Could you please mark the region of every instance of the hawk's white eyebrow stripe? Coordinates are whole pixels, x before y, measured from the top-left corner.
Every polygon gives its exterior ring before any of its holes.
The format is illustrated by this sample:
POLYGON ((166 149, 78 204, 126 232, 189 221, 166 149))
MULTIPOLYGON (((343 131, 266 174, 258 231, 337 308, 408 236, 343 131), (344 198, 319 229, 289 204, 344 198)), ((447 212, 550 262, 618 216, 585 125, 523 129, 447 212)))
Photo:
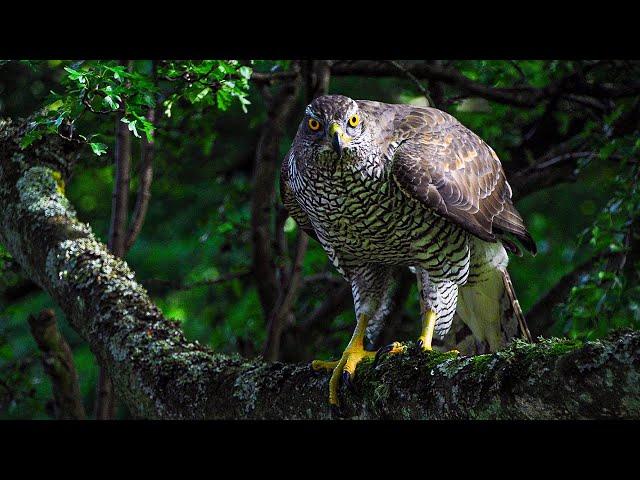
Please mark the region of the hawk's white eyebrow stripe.
POLYGON ((310 105, 308 105, 305 110, 305 114, 319 121, 320 121, 320 119, 316 113, 312 110, 310 105))

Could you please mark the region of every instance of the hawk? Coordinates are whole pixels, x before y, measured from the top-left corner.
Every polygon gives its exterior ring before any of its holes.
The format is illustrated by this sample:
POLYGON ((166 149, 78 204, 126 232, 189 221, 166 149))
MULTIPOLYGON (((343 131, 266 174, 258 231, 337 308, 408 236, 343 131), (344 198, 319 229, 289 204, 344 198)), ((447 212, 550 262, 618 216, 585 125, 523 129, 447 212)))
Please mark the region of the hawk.
POLYGON ((334 266, 351 285, 355 308, 356 328, 340 360, 329 362, 314 360, 312 368, 333 370, 328 401, 335 410, 339 406, 338 391, 340 378, 349 385, 359 361, 384 353, 396 353, 406 348, 397 342, 376 352, 365 349, 365 336, 371 335, 389 312, 391 293, 401 268, 411 268, 417 275, 420 297, 422 326, 418 344, 423 350, 431 350, 433 335, 444 336, 449 330, 456 313, 469 328, 477 341, 487 342, 493 352, 518 334, 531 339, 507 271, 508 257, 506 249, 521 256, 521 246, 535 255, 537 247, 511 200, 512 193, 497 155, 489 145, 449 114, 434 108, 353 99, 339 95, 326 95, 317 98, 307 106, 291 148, 282 163, 280 186, 282 200, 290 215, 307 234, 319 241, 334 266))

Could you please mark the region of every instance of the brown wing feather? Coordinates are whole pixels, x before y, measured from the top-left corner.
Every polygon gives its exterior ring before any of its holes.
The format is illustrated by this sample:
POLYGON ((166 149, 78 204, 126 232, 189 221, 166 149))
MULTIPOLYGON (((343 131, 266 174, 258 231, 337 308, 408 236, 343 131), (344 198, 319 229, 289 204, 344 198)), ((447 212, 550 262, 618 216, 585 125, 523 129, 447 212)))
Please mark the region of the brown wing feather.
POLYGON ((315 240, 318 241, 317 236, 309 219, 298 203, 290 189, 289 184, 288 164, 290 153, 287 153, 282 162, 280 177, 280 191, 281 201, 288 213, 296 222, 301 229, 308 235, 315 240))
POLYGON ((403 133, 393 158, 393 175, 402 189, 442 215, 484 240, 493 242, 497 240, 496 235, 513 234, 530 251, 535 254, 536 247, 521 218, 511 201, 511 189, 506 180, 500 161, 495 153, 486 143, 448 114, 435 109, 414 108, 406 115, 397 120, 396 131, 403 133))

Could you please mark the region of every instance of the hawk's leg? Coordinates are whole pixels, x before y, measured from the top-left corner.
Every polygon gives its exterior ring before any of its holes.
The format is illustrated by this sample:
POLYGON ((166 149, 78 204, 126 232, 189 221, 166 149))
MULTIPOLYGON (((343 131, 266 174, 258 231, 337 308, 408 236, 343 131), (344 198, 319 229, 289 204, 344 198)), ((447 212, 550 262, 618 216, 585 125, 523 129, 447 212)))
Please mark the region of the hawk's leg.
POLYGON ((334 369, 330 380, 329 403, 333 406, 339 406, 338 391, 341 376, 347 384, 355 374, 355 370, 358 363, 365 358, 372 358, 376 352, 368 351, 364 350, 364 339, 366 327, 369 320, 366 314, 361 314, 357 322, 356 328, 349 343, 344 351, 340 360, 329 362, 314 360, 311 365, 315 370, 322 369, 334 369))
POLYGON ((329 402, 334 407, 339 407, 338 391, 340 378, 349 386, 355 373, 357 363, 366 358, 373 358, 377 352, 365 350, 364 343, 368 324, 374 315, 380 316, 380 308, 387 309, 383 300, 393 281, 395 271, 392 267, 374 264, 346 267, 343 263, 342 267, 346 272, 346 276, 351 283, 357 320, 357 324, 351 339, 340 359, 336 361, 324 361, 316 360, 311 363, 314 370, 327 369, 333 370, 330 382, 329 402))
MULTIPOLYGON (((418 286, 420 293, 420 299, 422 323, 421 334, 418 339, 418 345, 424 351, 431 351, 434 331, 440 335, 446 334, 451 327, 452 321, 456 311, 458 292, 458 286, 455 282, 449 281, 445 281, 437 283, 430 281, 428 271, 419 268, 417 272, 418 286)), ((450 352, 459 353, 456 349, 450 352)))
POLYGON ((416 273, 419 293, 419 298, 421 310, 422 325, 421 334, 418 340, 419 347, 424 351, 428 351, 432 350, 432 343, 437 317, 437 313, 435 309, 435 305, 438 299, 438 294, 437 289, 434 284, 429 281, 429 276, 427 271, 423 269, 418 269, 416 273))
POLYGON ((432 343, 434 330, 435 326, 436 316, 436 312, 430 309, 423 313, 422 318, 422 328, 420 337, 418 339, 418 344, 422 349, 423 351, 432 350, 432 343))
MULTIPOLYGON (((434 332, 444 335, 450 327, 456 309, 458 285, 450 281, 445 281, 437 283, 431 282, 427 271, 420 268, 416 271, 420 298, 421 316, 422 320, 421 333, 417 341, 419 347, 424 351, 431 351, 434 332)), ((374 366, 378 363, 384 354, 393 354, 403 352, 407 347, 397 341, 379 350, 374 361, 374 366)), ((452 353, 460 353, 456 350, 451 350, 452 353)))

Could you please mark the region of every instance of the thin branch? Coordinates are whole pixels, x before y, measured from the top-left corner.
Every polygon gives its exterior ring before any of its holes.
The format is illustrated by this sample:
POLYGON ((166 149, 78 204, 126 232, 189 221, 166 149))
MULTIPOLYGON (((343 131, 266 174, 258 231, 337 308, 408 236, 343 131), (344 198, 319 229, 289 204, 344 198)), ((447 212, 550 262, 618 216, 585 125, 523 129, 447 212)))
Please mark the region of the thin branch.
POLYGON ((514 201, 541 190, 559 184, 557 183, 574 181, 576 178, 576 168, 578 159, 597 155, 596 152, 586 151, 588 152, 572 152, 559 155, 548 160, 541 161, 532 166, 516 172, 510 176, 509 182, 513 190, 513 197, 514 201))
POLYGON ((288 285, 284 288, 280 290, 280 294, 268 323, 267 328, 267 337, 264 348, 263 355, 266 360, 274 361, 278 359, 280 348, 280 340, 284 321, 290 316, 292 308, 298 293, 301 282, 301 276, 302 266, 308 243, 308 237, 303 231, 299 231, 296 246, 296 252, 292 267, 288 277, 288 285))
POLYGON ((334 318, 352 305, 352 295, 351 286, 343 280, 340 286, 327 296, 321 305, 316 308, 307 318, 306 321, 300 323, 293 328, 297 333, 308 339, 316 332, 328 326, 334 318))
POLYGON ((78 384, 78 378, 73 359, 72 351, 58 329, 54 311, 46 308, 37 316, 29 315, 28 320, 32 334, 42 354, 42 362, 45 373, 51 379, 54 402, 54 413, 57 419, 85 419, 86 417, 78 384))
MULTIPOLYGON (((149 107, 146 118, 153 127, 149 133, 149 140, 145 135, 141 142, 141 159, 139 171, 139 184, 132 218, 126 238, 124 248, 126 254, 135 242, 141 230, 145 220, 151 195, 150 189, 153 178, 153 159, 155 151, 155 132, 153 128, 155 124, 155 107, 149 107)), ((152 65, 154 80, 154 85, 157 81, 157 70, 156 63, 154 60, 152 65)))
POLYGON ((507 60, 507 61, 518 73, 520 77, 520 82, 526 82, 527 80, 526 76, 524 72, 518 63, 514 60, 507 60))
POLYGON ((331 283, 337 285, 341 285, 344 281, 342 278, 329 272, 322 272, 305 276, 302 280, 303 285, 308 285, 316 283, 331 283))
POLYGON ((297 71, 288 70, 290 71, 276 72, 270 73, 253 71, 250 78, 251 81, 260 86, 270 86, 275 83, 280 82, 288 82, 295 79, 298 75, 297 71))
POLYGON ((415 84, 418 89, 424 96, 427 102, 427 107, 434 107, 435 103, 424 86, 421 83, 412 73, 403 66, 397 62, 393 60, 384 60, 392 65, 401 72, 415 84))
MULTIPOLYGON (((544 100, 560 94, 577 94, 586 95, 596 98, 604 98, 613 99, 640 95, 640 82, 619 85, 593 84, 576 81, 574 73, 570 74, 541 88, 529 86, 523 86, 508 88, 493 87, 470 79, 455 69, 431 63, 413 63, 402 65, 405 69, 417 78, 440 81, 459 89, 468 95, 478 96, 497 102, 525 108, 533 108, 539 105, 544 100)), ((356 75, 374 77, 393 77, 398 76, 397 68, 382 61, 340 61, 333 64, 331 70, 332 74, 337 76, 356 75)))
POLYGON ((569 293, 581 276, 590 272, 594 267, 597 264, 607 256, 604 255, 598 255, 586 261, 570 272, 566 274, 541 298, 536 302, 526 315, 527 322, 533 337, 548 335, 550 329, 554 323, 552 313, 553 308, 558 304, 566 300, 569 293))
MULTIPOLYGON (((282 273, 278 298, 268 318, 267 327, 267 336, 263 352, 264 359, 274 361, 279 359, 281 338, 284 324, 288 319, 292 325, 295 321, 292 310, 294 302, 298 295, 301 284, 301 270, 308 243, 308 236, 303 232, 299 230, 296 243, 295 254, 289 273, 285 269, 282 273)), ((313 99, 328 93, 330 78, 330 62, 323 60, 302 61, 302 78, 305 82, 306 103, 310 103, 313 99)), ((280 238, 282 257, 286 252, 286 243, 283 230, 284 219, 280 219, 276 226, 276 238, 280 238)))
POLYGON ((262 90, 267 102, 267 119, 262 129, 255 156, 255 167, 253 177, 253 193, 251 201, 252 259, 252 268, 255 274, 258 293, 265 317, 268 318, 274 307, 278 294, 278 286, 273 258, 272 238, 272 212, 275 202, 275 188, 277 169, 280 160, 279 145, 280 139, 283 134, 285 123, 292 111, 298 89, 298 82, 294 81, 286 84, 278 91, 274 98, 270 99, 271 94, 266 87, 262 90))
POLYGON ((169 291, 181 291, 206 286, 218 285, 230 281, 250 276, 252 272, 251 270, 241 270, 243 271, 231 272, 222 275, 214 279, 210 279, 191 282, 186 282, 179 280, 150 279, 142 280, 141 282, 152 294, 160 294, 169 291))
MULTIPOLYGON (((555 83, 543 88, 528 87, 506 88, 496 88, 470 79, 455 69, 435 64, 423 63, 403 64, 404 69, 416 78, 435 80, 455 87, 469 94, 498 102, 520 107, 531 108, 537 106, 541 100, 554 94, 559 88, 559 83, 555 83)), ((373 61, 343 61, 332 64, 332 74, 337 76, 354 75, 374 77, 398 77, 398 71, 396 67, 385 62, 373 61)))

